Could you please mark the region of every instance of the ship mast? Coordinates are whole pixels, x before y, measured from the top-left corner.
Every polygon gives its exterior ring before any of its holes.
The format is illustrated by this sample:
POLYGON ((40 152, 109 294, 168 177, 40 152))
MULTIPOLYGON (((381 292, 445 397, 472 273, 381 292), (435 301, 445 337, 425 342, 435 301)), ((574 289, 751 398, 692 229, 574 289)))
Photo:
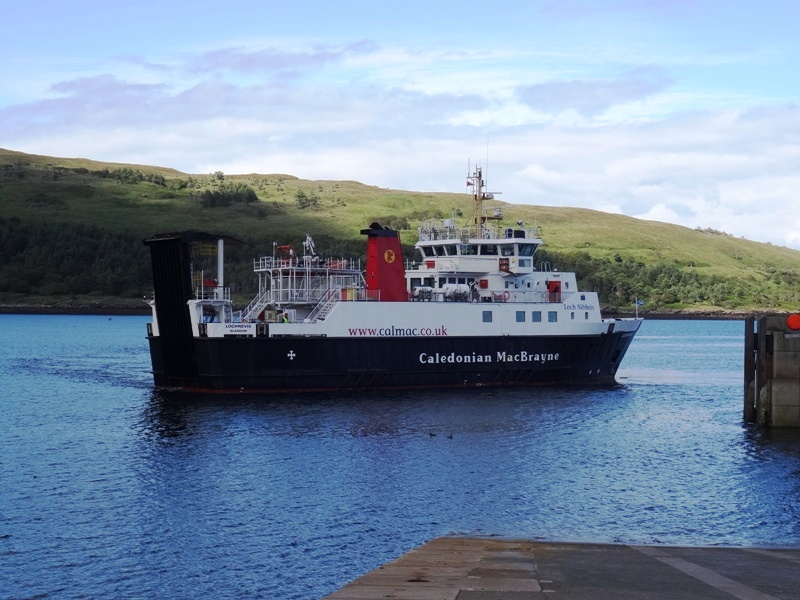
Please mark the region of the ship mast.
POLYGON ((497 207, 492 215, 488 215, 484 205, 485 200, 489 200, 494 199, 494 193, 487 193, 485 190, 485 183, 481 166, 476 166, 474 171, 467 178, 467 186, 471 187, 473 196, 473 214, 472 219, 475 226, 479 233, 483 232, 487 220, 500 220, 503 218, 502 209, 497 207))

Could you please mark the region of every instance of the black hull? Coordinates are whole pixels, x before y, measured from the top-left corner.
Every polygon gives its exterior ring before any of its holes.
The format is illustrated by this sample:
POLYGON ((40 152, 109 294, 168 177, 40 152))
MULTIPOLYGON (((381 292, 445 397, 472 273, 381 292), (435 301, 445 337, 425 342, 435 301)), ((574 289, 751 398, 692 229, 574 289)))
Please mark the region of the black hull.
POLYGON ((166 388, 224 393, 338 390, 406 389, 410 388, 559 385, 614 385, 617 368, 634 337, 634 332, 613 332, 593 336, 418 338, 351 338, 293 337, 192 338, 193 368, 182 370, 178 376, 170 374, 169 360, 165 360, 161 338, 149 336, 155 386, 166 388))

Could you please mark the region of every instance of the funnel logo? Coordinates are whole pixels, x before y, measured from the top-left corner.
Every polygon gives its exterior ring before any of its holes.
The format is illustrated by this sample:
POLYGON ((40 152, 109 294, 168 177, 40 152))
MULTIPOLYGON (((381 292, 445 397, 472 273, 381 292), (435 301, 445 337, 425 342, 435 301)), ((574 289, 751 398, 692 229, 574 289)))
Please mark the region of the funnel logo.
POLYGON ((394 262, 395 260, 395 253, 392 249, 387 249, 384 253, 384 258, 385 262, 390 264, 394 262))

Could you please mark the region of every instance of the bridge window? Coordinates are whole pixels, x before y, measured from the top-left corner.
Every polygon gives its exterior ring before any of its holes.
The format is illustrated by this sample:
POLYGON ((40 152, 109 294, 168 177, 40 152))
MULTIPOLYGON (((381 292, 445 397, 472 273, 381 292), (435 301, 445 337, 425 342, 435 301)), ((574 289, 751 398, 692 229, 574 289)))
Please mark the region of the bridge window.
POLYGON ((480 254, 486 256, 484 255, 489 255, 494 256, 498 255, 498 246, 495 244, 485 244, 480 246, 480 254))
POLYGON ((502 256, 513 256, 514 254, 514 246, 510 244, 504 244, 499 248, 501 248, 501 252, 502 256))

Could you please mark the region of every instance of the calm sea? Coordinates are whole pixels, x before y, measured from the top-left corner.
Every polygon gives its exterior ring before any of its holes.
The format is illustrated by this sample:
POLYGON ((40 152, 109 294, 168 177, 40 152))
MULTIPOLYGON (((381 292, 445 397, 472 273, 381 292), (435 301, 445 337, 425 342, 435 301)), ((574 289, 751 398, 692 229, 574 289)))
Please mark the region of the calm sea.
POLYGON ((764 432, 742 425, 743 322, 645 321, 628 354, 613 390, 530 389, 267 397, 173 396, 152 391, 143 317, 0 315, 0 595, 7 598, 196 598, 200 597, 319 598, 367 571, 436 536, 453 534, 518 536, 534 539, 652 544, 800 546, 800 437, 797 430, 764 432))

